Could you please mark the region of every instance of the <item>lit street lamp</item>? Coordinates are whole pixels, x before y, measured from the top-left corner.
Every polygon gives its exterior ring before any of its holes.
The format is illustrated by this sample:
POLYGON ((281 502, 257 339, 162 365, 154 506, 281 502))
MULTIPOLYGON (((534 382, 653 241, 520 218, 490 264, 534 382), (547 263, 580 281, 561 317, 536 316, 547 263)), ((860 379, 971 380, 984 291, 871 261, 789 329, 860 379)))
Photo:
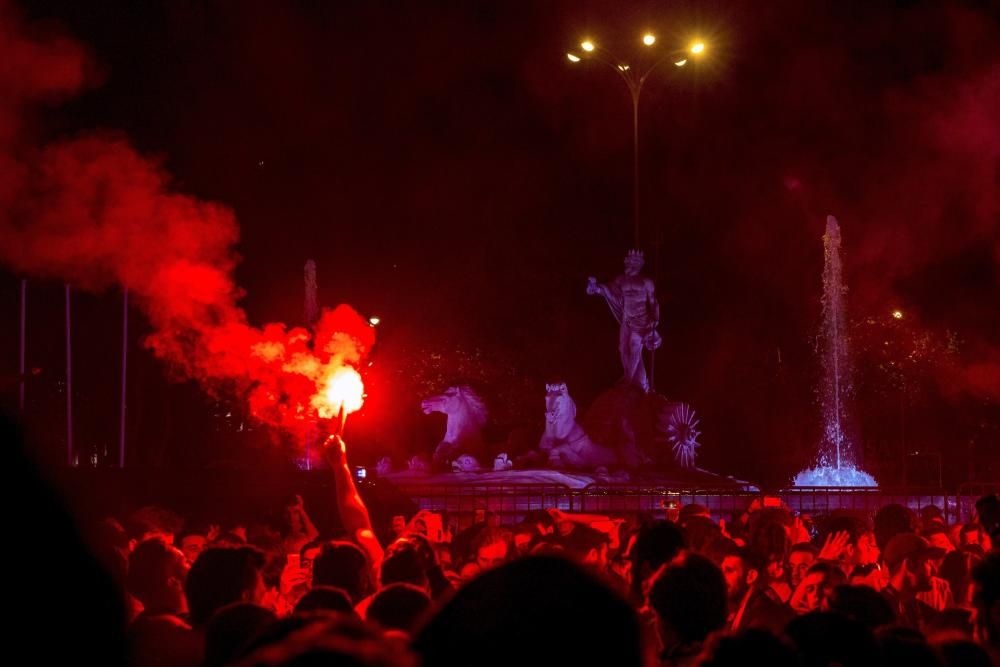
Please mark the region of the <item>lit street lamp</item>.
MULTIPOLYGON (((689 57, 701 57, 707 48, 704 42, 696 41, 686 49, 665 52, 648 67, 635 69, 628 62, 588 39, 580 43, 581 52, 567 52, 567 59, 574 64, 586 60, 593 60, 608 66, 618 73, 629 89, 633 105, 633 208, 634 246, 637 250, 640 244, 639 231, 639 105, 642 89, 649 75, 660 65, 669 60, 677 67, 683 67, 689 63, 689 57)), ((656 36, 650 33, 646 33, 640 38, 645 50, 653 47, 657 41, 656 36)))

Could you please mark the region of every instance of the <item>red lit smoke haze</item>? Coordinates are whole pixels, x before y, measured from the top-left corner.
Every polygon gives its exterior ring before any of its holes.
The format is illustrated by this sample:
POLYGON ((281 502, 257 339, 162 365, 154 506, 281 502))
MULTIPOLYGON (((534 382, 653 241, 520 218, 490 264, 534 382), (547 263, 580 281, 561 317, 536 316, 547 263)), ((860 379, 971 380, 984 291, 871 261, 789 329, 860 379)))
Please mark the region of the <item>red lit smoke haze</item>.
POLYGON ((98 290, 117 285, 126 286, 156 330, 145 343, 174 369, 203 383, 211 391, 222 389, 247 395, 254 416, 301 435, 318 407, 325 418, 335 416, 338 406, 317 406, 314 397, 323 395, 326 380, 343 365, 358 366, 374 343, 374 330, 347 305, 323 313, 313 332, 280 324, 252 327, 238 301, 242 293, 233 280, 239 229, 233 214, 227 207, 171 191, 171 180, 158 161, 138 154, 123 136, 101 132, 38 146, 25 138, 31 107, 70 96, 88 84, 89 58, 83 48, 63 36, 30 33, 7 1, 0 0, 0 259, 19 273, 64 281, 79 289, 98 290))
MULTIPOLYGON (((783 3, 772 11, 784 18, 772 28, 780 33, 794 24, 796 12, 815 14, 808 23, 827 23, 827 32, 787 59, 768 60, 766 104, 790 142, 777 157, 797 164, 764 198, 783 195, 800 203, 817 245, 826 214, 834 214, 842 224, 851 313, 887 313, 897 305, 906 305, 906 293, 929 293, 934 301, 950 304, 932 316, 921 312, 919 296, 906 318, 944 329, 957 320, 975 323, 956 332, 964 344, 964 359, 953 367, 941 369, 938 380, 945 395, 1000 398, 1000 351, 994 331, 998 304, 990 299, 1000 285, 984 285, 979 295, 963 294, 949 300, 949 292, 959 289, 946 272, 984 256, 992 256, 994 282, 1000 265, 1000 59, 1000 26, 988 12, 942 3, 918 3, 908 8, 873 8, 863 22, 849 11, 836 11, 836 3, 822 8, 807 4, 783 3), (864 57, 845 56, 844 33, 871 51, 864 57), (796 119, 815 119, 801 135, 796 134, 796 119), (827 136, 827 144, 817 143, 809 132, 827 136), (874 82, 895 81, 880 90, 874 82)), ((730 253, 746 256, 762 219, 771 219, 773 204, 747 193, 744 218, 732 230, 730 253)), ((790 39, 780 47, 792 52, 797 43, 790 39)))
MULTIPOLYGON (((1000 33, 989 12, 938 3, 866 3, 864 11, 842 3, 778 2, 740 6, 719 13, 730 34, 719 39, 729 54, 717 60, 731 69, 714 77, 707 67, 698 107, 680 79, 648 88, 645 113, 664 117, 645 126, 647 154, 684 147, 686 129, 691 130, 685 160, 652 159, 643 168, 649 212, 710 196, 735 202, 712 228, 719 238, 716 261, 763 288, 761 295, 793 315, 819 309, 819 266, 804 259, 818 248, 825 214, 836 214, 844 229, 851 312, 906 306, 906 282, 918 278, 940 311, 928 323, 941 326, 965 319, 966 363, 942 375, 942 388, 956 394, 1000 396, 1000 357, 987 318, 974 311, 997 310, 994 302, 964 295, 949 304, 949 287, 937 288, 936 267, 976 247, 1000 258, 997 173, 1000 33), (815 220, 791 216, 778 200, 805 197, 815 220), (646 167, 667 162, 700 175, 701 180, 678 178, 646 167)), ((169 182, 155 162, 136 155, 121 139, 91 136, 35 151, 18 124, 27 105, 58 100, 88 84, 88 60, 77 43, 57 37, 18 38, 6 0, 0 0, 0 231, 4 236, 0 255, 17 269, 96 287, 125 281, 137 295, 143 282, 173 308, 182 293, 193 313, 159 312, 153 303, 143 304, 158 328, 191 317, 232 328, 255 340, 235 305, 238 295, 230 277, 237 230, 229 211, 164 191, 169 182), (41 166, 76 172, 89 140, 108 152, 155 201, 132 236, 139 241, 118 263, 102 255, 85 260, 23 254, 8 239, 33 247, 32 240, 10 229, 61 229, 62 217, 38 209, 68 208, 72 192, 47 193, 59 180, 41 166), (194 208, 203 226, 187 244, 164 236, 170 222, 165 212, 194 208), (151 267, 166 268, 167 252, 195 252, 196 264, 172 266, 175 282, 159 282, 151 267), (194 269, 216 268, 195 281, 196 292, 187 294, 194 269)), ((537 50, 521 57, 511 48, 501 50, 524 65, 517 85, 535 114, 551 114, 570 148, 585 153, 591 166, 631 145, 629 134, 612 119, 628 109, 617 80, 557 73, 567 66, 550 33, 526 45, 537 50)), ((309 83, 316 52, 327 53, 329 35, 305 31, 299 21, 266 21, 290 11, 262 5, 226 19, 240 25, 241 45, 228 59, 260 58, 251 71, 268 73, 257 95, 277 100, 309 83), (323 42, 317 52, 309 49, 308 40, 323 42)), ((467 207, 427 163, 450 159, 437 155, 442 135, 457 141, 494 132, 477 114, 442 114, 441 135, 412 132, 421 142, 410 159, 422 167, 408 171, 385 162, 407 176, 397 186, 415 209, 448 210, 433 226, 459 225, 467 207)), ((360 119, 382 127, 404 111, 407 98, 446 97, 454 81, 482 82, 481 60, 440 57, 431 68, 407 70, 406 86, 386 86, 360 119)), ((208 342, 199 328, 165 340, 179 366, 200 377, 227 377, 228 360, 214 356, 207 370, 206 350, 229 349, 226 338, 208 342)), ((724 377, 746 331, 727 332, 711 316, 706 363, 721 370, 705 377, 724 377)), ((292 96, 298 103, 282 103, 280 119, 311 119, 306 135, 342 104, 292 96)), ((428 30, 417 45, 454 50, 453 39, 466 35, 462 49, 500 51, 473 38, 502 34, 458 24, 446 40, 428 30)), ((551 4, 552 25, 517 23, 527 34, 571 22, 601 3, 551 4)), ((543 208, 549 194, 516 189, 511 211, 519 215, 532 205, 543 208)), ((234 94, 202 81, 201 90, 215 96, 194 105, 203 117, 234 94)), ((502 158, 513 172, 531 161, 471 142, 490 162, 502 158)), ((97 191, 80 200, 91 216, 104 194, 97 191)), ((114 189, 120 210, 142 204, 125 199, 125 187, 114 189)), ((635 17, 617 6, 604 12, 622 15, 623 31, 635 17)), ((540 170, 537 190, 550 188, 550 169, 540 170)), ((680 210, 670 224, 679 229, 691 211, 680 210)), ((454 168, 478 164, 461 152, 454 168)), ((418 49, 407 41, 393 62, 418 49)), ((510 105, 508 88, 498 87, 498 101, 510 105)), ((523 154, 532 159, 543 150, 530 145, 523 154)), ((560 169, 577 156, 559 155, 560 169)), ((803 337, 804 327, 795 326, 788 335, 803 337)), ((55 254, 56 244, 45 242, 42 251, 55 254)), ((480 162, 483 172, 496 173, 497 167, 480 162)), ((607 16, 597 15, 591 23, 605 25, 607 16)), ((345 37, 344 49, 362 49, 345 37)), ((600 178, 610 178, 615 169, 601 169, 600 178)))

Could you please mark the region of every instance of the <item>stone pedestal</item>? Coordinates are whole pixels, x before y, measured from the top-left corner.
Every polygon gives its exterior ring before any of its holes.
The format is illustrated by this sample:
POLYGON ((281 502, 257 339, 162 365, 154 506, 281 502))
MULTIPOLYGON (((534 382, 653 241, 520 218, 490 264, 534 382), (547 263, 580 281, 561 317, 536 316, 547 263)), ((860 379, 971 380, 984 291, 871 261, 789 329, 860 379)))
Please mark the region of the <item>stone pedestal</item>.
POLYGON ((635 469, 653 466, 662 469, 678 467, 668 438, 667 427, 671 417, 682 404, 674 402, 659 394, 646 392, 630 383, 620 382, 596 398, 581 420, 581 424, 592 439, 618 452, 622 466, 627 469, 635 469))

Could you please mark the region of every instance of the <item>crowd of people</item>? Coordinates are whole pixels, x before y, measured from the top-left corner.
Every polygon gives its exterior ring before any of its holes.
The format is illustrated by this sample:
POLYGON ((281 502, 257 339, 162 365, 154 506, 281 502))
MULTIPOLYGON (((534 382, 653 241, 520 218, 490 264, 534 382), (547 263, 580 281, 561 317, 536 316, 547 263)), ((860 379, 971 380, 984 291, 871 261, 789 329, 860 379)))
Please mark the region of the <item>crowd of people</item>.
POLYGON ((144 507, 120 519, 106 518, 83 531, 99 569, 112 585, 76 589, 95 616, 121 623, 122 661, 136 665, 216 666, 341 665, 377 666, 496 665, 773 665, 777 666, 990 665, 1000 654, 1000 552, 994 554, 991 541, 1000 537, 988 520, 948 524, 940 508, 887 505, 871 516, 846 512, 814 517, 797 515, 779 503, 754 501, 740 516, 717 522, 706 508, 693 503, 661 516, 614 517, 565 513, 557 509, 530 511, 510 526, 488 512, 459 517, 424 511, 374 524, 352 478, 343 441, 333 436, 325 452, 334 476, 332 497, 344 528, 340 535, 325 535, 314 525, 300 496, 287 503, 279 526, 248 520, 235 525, 200 525, 159 506, 144 507), (110 605, 120 603, 122 614, 107 613, 110 605))

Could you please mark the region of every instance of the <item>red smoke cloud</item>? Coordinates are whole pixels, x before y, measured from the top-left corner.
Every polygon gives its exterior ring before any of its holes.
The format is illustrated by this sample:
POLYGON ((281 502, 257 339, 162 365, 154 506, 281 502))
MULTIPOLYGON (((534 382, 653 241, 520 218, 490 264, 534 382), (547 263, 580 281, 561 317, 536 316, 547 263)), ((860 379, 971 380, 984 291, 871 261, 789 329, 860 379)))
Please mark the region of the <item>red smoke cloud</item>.
POLYGON ((126 286, 157 331, 145 342, 159 356, 186 376, 199 380, 211 390, 223 389, 246 394, 255 417, 302 435, 317 412, 326 417, 335 416, 338 407, 323 404, 327 381, 340 368, 359 365, 374 343, 374 330, 352 308, 343 305, 322 314, 314 332, 273 323, 259 329, 248 324, 232 274, 238 259, 233 249, 240 231, 229 208, 171 191, 171 179, 159 162, 137 153, 121 135, 97 134, 57 142, 38 148, 24 138, 26 113, 39 102, 68 96, 88 84, 88 57, 81 47, 61 36, 31 36, 7 3, 0 0, 0 259, 18 272, 65 281, 94 291, 116 285, 126 286))

